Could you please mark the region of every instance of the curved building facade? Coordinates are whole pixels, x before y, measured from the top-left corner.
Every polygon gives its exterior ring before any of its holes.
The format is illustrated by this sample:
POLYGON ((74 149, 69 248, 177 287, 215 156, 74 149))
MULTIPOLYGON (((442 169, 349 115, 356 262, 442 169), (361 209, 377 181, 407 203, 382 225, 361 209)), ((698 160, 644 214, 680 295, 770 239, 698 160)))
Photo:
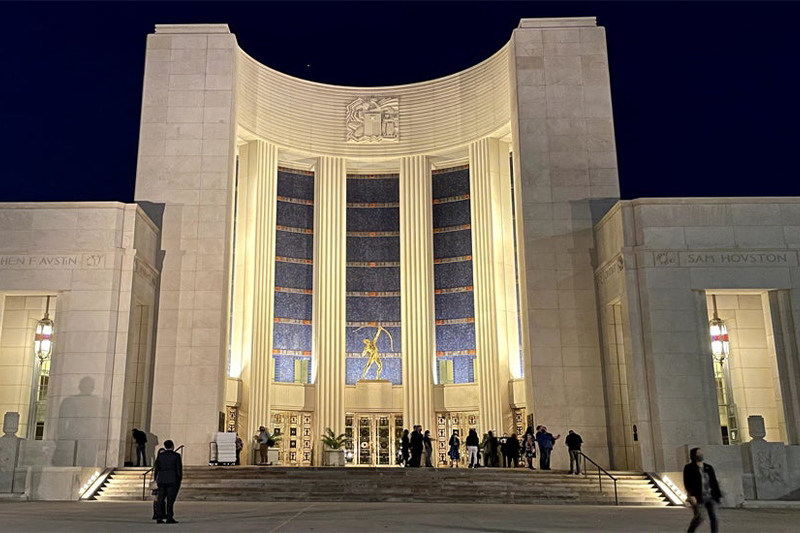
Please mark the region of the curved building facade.
POLYGON ((618 197, 604 30, 592 18, 523 20, 508 44, 480 64, 447 77, 406 85, 379 87, 334 86, 293 78, 262 65, 240 49, 225 25, 158 25, 148 40, 136 200, 163 206, 163 261, 154 390, 153 432, 180 436, 193 460, 200 461, 223 404, 227 428, 251 437, 262 424, 287 435, 279 445, 283 464, 319 463, 318 437, 327 429, 346 434, 348 464, 393 465, 402 428, 419 424, 436 434, 440 463, 445 464, 447 441, 453 430, 517 434, 535 421, 554 426, 580 425, 592 453, 607 456, 603 391, 590 259, 593 204, 618 197))
MULTIPOLYGON (((261 425, 281 436, 271 458, 284 466, 323 464, 322 437, 328 430, 345 435, 346 465, 393 466, 402 430, 419 424, 435 436, 435 466, 447 463, 447 442, 452 431, 509 434, 544 424, 555 434, 580 433, 586 454, 605 468, 663 473, 675 481, 691 447, 701 445, 729 488, 730 503, 787 496, 800 486, 796 465, 800 463, 799 329, 794 317, 800 316, 800 202, 795 198, 681 198, 620 201, 605 31, 591 18, 523 19, 504 48, 468 70, 426 82, 386 87, 333 86, 293 78, 260 64, 240 49, 226 25, 158 25, 147 41, 135 203, 0 204, 0 413, 7 413, 0 455, 0 493, 22 487, 32 498, 79 497, 109 469, 136 460, 132 428, 148 433, 147 457, 167 438, 182 446, 186 464, 206 464, 216 432, 238 432, 245 444, 244 464, 256 462, 253 437, 261 425)), ((554 470, 568 467, 568 454, 559 440, 552 461, 554 470)))

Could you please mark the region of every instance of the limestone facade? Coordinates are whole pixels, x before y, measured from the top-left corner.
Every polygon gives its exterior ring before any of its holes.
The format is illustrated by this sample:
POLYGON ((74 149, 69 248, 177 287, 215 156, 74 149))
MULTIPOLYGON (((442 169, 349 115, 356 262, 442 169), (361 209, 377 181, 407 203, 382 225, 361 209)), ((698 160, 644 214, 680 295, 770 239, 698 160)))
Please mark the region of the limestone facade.
MULTIPOLYGON (((720 446, 739 422, 732 444, 747 443, 746 418, 764 416, 767 440, 800 445, 797 337, 800 202, 796 199, 675 199, 620 201, 605 31, 591 18, 523 19, 504 48, 471 69, 435 80, 387 88, 332 86, 293 78, 258 63, 240 48, 225 24, 159 26, 148 36, 135 196, 137 204, 0 204, 0 366, 0 407, 21 413, 20 436, 26 435, 31 386, 32 334, 49 295, 57 326, 43 439, 22 444, 20 463, 110 468, 131 459, 129 431, 134 421, 150 434, 151 448, 169 437, 183 447, 186 464, 205 464, 214 431, 237 431, 245 443, 244 463, 254 462, 253 436, 260 425, 280 431, 279 462, 294 465, 320 464, 324 457, 319 437, 328 429, 347 435, 346 463, 393 465, 399 431, 419 423, 434 434, 440 465, 452 430, 510 433, 543 423, 553 434, 580 433, 588 456, 608 468, 672 473, 682 467, 688 444, 720 446), (715 375, 708 328, 714 301, 730 332, 729 382, 715 375), (367 338, 373 338, 382 356, 382 379, 361 380, 367 338), (729 412, 719 407, 722 384, 731 395, 729 412)), ((568 456, 559 442, 552 467, 566 468, 568 456)))

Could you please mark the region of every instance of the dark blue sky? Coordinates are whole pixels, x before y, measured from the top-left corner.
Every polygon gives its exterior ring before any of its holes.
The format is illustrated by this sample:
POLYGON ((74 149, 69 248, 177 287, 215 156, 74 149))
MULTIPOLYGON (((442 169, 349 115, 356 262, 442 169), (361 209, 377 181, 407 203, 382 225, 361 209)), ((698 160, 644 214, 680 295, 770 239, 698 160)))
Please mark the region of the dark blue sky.
POLYGON ((503 46, 521 17, 596 16, 607 31, 622 197, 800 195, 796 155, 800 149, 800 35, 796 27, 800 4, 785 2, 486 2, 358 2, 346 3, 277 2, 1 3, 0 47, 0 201, 93 200, 132 201, 133 195, 146 35, 156 23, 228 22, 241 47, 261 62, 286 73, 321 82, 352 85, 382 85, 420 81, 456 72, 481 61, 503 46))

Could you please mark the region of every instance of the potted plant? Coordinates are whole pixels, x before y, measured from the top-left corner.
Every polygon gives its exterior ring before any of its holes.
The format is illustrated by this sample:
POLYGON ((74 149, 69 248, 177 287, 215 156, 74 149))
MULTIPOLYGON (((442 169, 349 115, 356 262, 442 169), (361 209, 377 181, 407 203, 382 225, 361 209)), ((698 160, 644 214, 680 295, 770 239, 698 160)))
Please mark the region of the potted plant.
POLYGON ((324 446, 323 455, 323 466, 344 466, 345 462, 344 451, 344 445, 346 441, 345 434, 336 435, 331 428, 326 428, 325 436, 324 434, 321 439, 324 446))

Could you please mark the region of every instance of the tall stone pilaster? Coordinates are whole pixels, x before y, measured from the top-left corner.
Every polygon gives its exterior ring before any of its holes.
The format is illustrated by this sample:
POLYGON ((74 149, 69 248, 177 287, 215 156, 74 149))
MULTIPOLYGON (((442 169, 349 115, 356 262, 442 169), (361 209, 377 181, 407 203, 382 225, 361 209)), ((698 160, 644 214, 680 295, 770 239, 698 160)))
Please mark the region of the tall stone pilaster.
POLYGON ((168 438, 185 447, 184 456, 187 464, 207 463, 208 443, 218 427, 219 414, 223 408, 226 374, 233 191, 235 160, 235 109, 236 39, 223 24, 204 25, 156 25, 156 34, 148 35, 135 197, 153 219, 162 219, 163 264, 159 299, 151 431, 162 442, 168 438))
MULTIPOLYGON (((523 19, 512 35, 510 58, 512 127, 515 183, 521 196, 525 255, 522 285, 527 289, 523 299, 529 348, 525 367, 533 397, 532 407, 535 420, 558 433, 572 428, 583 436, 587 453, 602 464, 609 463, 603 378, 592 255, 594 244, 592 226, 619 197, 619 192, 608 67, 604 28, 597 27, 594 17, 562 19, 523 19)), ((553 457, 554 468, 566 467, 566 456, 553 457)))
POLYGON ((500 373, 498 341, 500 337, 505 338, 505 331, 497 331, 497 303, 494 240, 492 182, 499 179, 498 170, 498 140, 485 138, 469 144, 471 219, 472 228, 475 314, 476 362, 475 372, 479 390, 479 414, 481 431, 495 430, 502 433, 504 429, 501 400, 499 391, 500 373))
POLYGON ((430 164, 425 156, 402 157, 400 167, 401 297, 402 342, 403 352, 404 420, 406 428, 420 423, 424 428, 435 427, 433 400, 433 368, 435 353, 435 332, 433 256, 432 184, 430 164))
POLYGON ((315 464, 321 464, 322 457, 320 437, 328 427, 338 435, 344 431, 345 344, 346 303, 346 167, 344 158, 334 157, 319 157, 315 176, 314 249, 313 334, 312 346, 313 368, 313 380, 315 387, 315 464))
POLYGON ((255 215, 252 326, 252 342, 250 354, 247 407, 247 421, 248 435, 255 435, 260 424, 270 428, 270 388, 273 372, 272 355, 273 333, 277 188, 277 177, 278 155, 276 146, 259 140, 248 143, 246 153, 247 163, 245 179, 252 185, 251 190, 255 195, 255 215))

